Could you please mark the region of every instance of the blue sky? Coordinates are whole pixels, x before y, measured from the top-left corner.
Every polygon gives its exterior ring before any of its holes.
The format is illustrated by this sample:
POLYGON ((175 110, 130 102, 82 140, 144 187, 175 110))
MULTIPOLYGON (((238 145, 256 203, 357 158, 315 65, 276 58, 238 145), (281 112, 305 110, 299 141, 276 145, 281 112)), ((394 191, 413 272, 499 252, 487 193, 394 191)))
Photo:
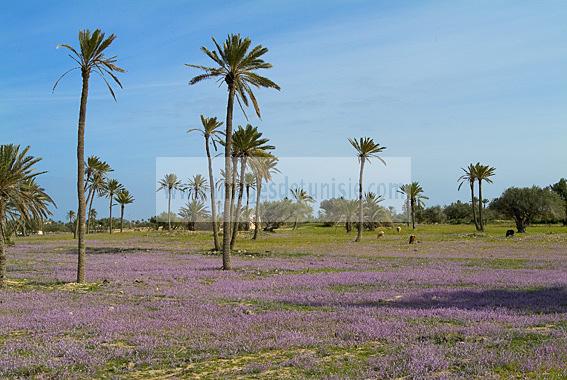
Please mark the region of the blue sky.
MULTIPOLYGON (((353 153, 346 137, 371 136, 387 147, 386 156, 411 156, 413 179, 421 181, 433 205, 467 198, 466 192, 457 192, 456 179, 462 166, 479 160, 497 167, 495 183, 486 187, 485 194, 492 199, 508 186, 546 185, 567 174, 567 1, 198 1, 158 1, 30 1, 0 3, 0 47, 0 142, 31 145, 33 154, 44 157, 41 168, 50 171, 40 180, 57 202, 56 219, 75 206, 75 151, 80 79, 78 74, 65 79, 54 95, 50 91, 55 79, 73 64, 63 51, 55 48, 58 43, 75 44, 78 29, 99 27, 119 36, 111 50, 129 72, 122 76, 125 89, 118 91, 116 104, 98 81, 92 83, 87 122, 86 153, 99 155, 113 165, 115 177, 127 186, 138 200, 128 212, 130 218, 144 218, 153 214, 155 206, 155 160, 162 156, 193 156, 203 154, 200 138, 186 134, 186 129, 198 126, 200 113, 224 118, 226 93, 212 82, 190 87, 186 84, 193 74, 183 63, 208 63, 198 47, 210 44, 210 36, 220 39, 236 31, 271 49, 266 59, 275 65, 268 76, 281 85, 283 91, 259 91, 263 120, 252 119, 271 139, 281 156, 347 156, 353 153)), ((106 214, 106 201, 95 204, 100 214, 106 214)), ((239 111, 235 123, 244 122, 239 111)))

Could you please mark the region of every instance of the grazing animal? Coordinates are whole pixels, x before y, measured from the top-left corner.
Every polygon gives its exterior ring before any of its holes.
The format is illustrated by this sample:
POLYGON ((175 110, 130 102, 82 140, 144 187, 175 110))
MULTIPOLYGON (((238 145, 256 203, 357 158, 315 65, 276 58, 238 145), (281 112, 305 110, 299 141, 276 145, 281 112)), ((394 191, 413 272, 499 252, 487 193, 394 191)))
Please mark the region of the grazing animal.
POLYGON ((396 229, 399 234, 401 231, 401 227, 399 226, 397 226, 396 229))
POLYGON ((409 240, 409 244, 413 244, 417 242, 416 236, 414 235, 410 235, 409 240))
POLYGON ((514 230, 510 229, 506 231, 506 238, 511 237, 513 237, 515 233, 514 230))
POLYGON ((385 233, 383 232, 385 231, 379 231, 378 234, 377 238, 378 237, 379 238, 383 237, 385 233))

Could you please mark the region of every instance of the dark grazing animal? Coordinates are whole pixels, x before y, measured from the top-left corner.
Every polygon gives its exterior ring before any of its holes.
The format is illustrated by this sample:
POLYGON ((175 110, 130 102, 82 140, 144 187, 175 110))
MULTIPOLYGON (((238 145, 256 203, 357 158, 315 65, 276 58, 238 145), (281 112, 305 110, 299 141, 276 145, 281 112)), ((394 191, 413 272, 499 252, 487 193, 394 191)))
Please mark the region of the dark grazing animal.
POLYGON ((506 231, 506 238, 511 237, 513 237, 515 233, 514 230, 510 229, 506 231))
POLYGON ((409 240, 409 244, 413 244, 416 243, 417 239, 416 241, 416 236, 414 235, 410 235, 409 240))

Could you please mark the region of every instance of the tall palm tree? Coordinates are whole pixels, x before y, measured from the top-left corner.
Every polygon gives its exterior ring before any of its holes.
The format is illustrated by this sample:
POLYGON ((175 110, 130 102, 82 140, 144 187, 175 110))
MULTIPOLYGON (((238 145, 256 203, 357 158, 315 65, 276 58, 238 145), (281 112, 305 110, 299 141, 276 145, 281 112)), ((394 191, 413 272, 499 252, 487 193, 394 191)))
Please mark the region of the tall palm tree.
POLYGON ((250 165, 256 178, 256 191, 255 214, 254 222, 255 226, 253 237, 253 241, 257 239, 260 226, 260 200, 262 184, 263 180, 267 182, 271 180, 273 174, 280 172, 277 168, 278 158, 269 154, 264 157, 256 156, 251 158, 250 165))
POLYGON ((120 232, 123 232, 124 210, 126 205, 131 204, 135 201, 134 197, 131 195, 127 189, 121 189, 115 196, 116 203, 117 202, 120 206, 121 210, 120 219, 120 232))
POLYGON ((5 241, 7 237, 5 221, 12 221, 21 220, 28 222, 45 219, 50 213, 48 208, 49 204, 55 205, 53 201, 35 181, 35 177, 46 172, 37 172, 35 166, 42 159, 28 155, 29 147, 20 150, 20 145, 0 145, 0 287, 5 286, 6 266, 5 241))
POLYGON ((112 234, 113 230, 113 225, 112 212, 113 206, 114 196, 124 189, 123 185, 119 183, 116 179, 109 179, 106 183, 104 190, 104 194, 109 200, 109 233, 112 234))
POLYGON ((168 202, 168 230, 171 230, 171 202, 172 194, 173 190, 181 189, 181 183, 178 178, 174 173, 164 175, 166 176, 158 182, 159 186, 157 191, 163 190, 167 190, 168 202))
POLYGON ((107 174, 113 171, 110 165, 96 156, 90 156, 87 161, 85 172, 86 176, 85 185, 85 191, 88 191, 86 202, 88 206, 87 213, 87 220, 86 233, 89 234, 90 222, 89 217, 94 198, 97 194, 101 196, 105 183, 107 174))
POLYGON ((105 39, 105 33, 97 29, 92 33, 88 30, 81 30, 78 37, 79 41, 79 51, 67 44, 58 45, 70 51, 69 56, 77 65, 61 75, 54 85, 53 92, 61 79, 71 72, 77 70, 81 70, 82 84, 78 127, 77 150, 77 184, 78 206, 78 259, 77 282, 84 282, 85 276, 85 260, 86 248, 85 241, 86 205, 84 183, 84 136, 86 123, 87 103, 90 77, 92 73, 99 75, 106 85, 111 95, 116 100, 115 94, 108 77, 120 87, 123 87, 115 74, 126 72, 122 68, 116 65, 117 61, 116 56, 106 56, 105 52, 117 37, 113 33, 105 39))
POLYGON ((179 212, 178 215, 185 220, 188 224, 188 229, 194 232, 197 222, 205 219, 209 216, 204 203, 200 200, 196 199, 191 199, 193 200, 188 200, 186 206, 182 207, 179 212))
POLYGON ((483 207, 482 184, 483 180, 488 183, 493 183, 491 177, 493 177, 495 173, 496 168, 485 165, 478 163, 475 166, 476 178, 478 182, 479 196, 479 223, 480 231, 484 232, 483 207))
MULTIPOLYGON (((238 184, 239 184, 238 200, 236 204, 234 216, 234 226, 232 230, 232 235, 230 244, 230 248, 233 249, 236 240, 237 234, 239 228, 240 216, 244 191, 244 182, 245 172, 248 164, 248 160, 252 157, 265 157, 268 151, 275 149, 273 145, 268 145, 269 139, 262 137, 263 133, 259 132, 257 127, 247 124, 246 127, 239 126, 233 137, 233 155, 236 160, 240 160, 240 171, 238 184)), ((236 173, 237 169, 235 164, 234 173, 236 173)))
POLYGON ((355 150, 360 163, 359 184, 359 214, 357 230, 357 236, 354 242, 359 242, 361 238, 363 223, 364 212, 363 207, 363 175, 365 163, 370 162, 370 158, 375 157, 379 159, 384 165, 386 165, 385 161, 377 154, 387 149, 386 148, 377 143, 371 138, 365 137, 357 139, 349 138, 349 141, 355 150))
MULTIPOLYGON (((250 49, 251 43, 250 38, 243 38, 238 34, 230 34, 222 46, 213 38, 213 42, 215 47, 212 51, 203 46, 201 50, 214 62, 214 67, 188 64, 187 66, 201 70, 203 73, 193 77, 189 83, 193 85, 207 79, 216 79, 226 84, 228 94, 225 131, 225 171, 228 179, 232 178, 231 158, 232 150, 232 127, 234 103, 235 97, 244 113, 244 106, 248 106, 250 100, 258 117, 260 117, 260 109, 252 88, 271 88, 279 90, 279 86, 271 80, 258 74, 258 70, 272 68, 271 64, 264 61, 261 57, 268 52, 268 48, 258 45, 250 49)), ((226 180, 225 185, 223 223, 223 269, 227 270, 231 269, 230 245, 231 237, 230 231, 231 225, 231 184, 226 180)))
POLYGON ((480 229, 476 215, 476 206, 474 186, 477 178, 476 170, 476 166, 471 163, 466 168, 462 168, 464 173, 458 180, 459 183, 458 190, 460 190, 463 184, 468 183, 470 189, 471 195, 471 200, 472 214, 476 230, 479 231, 480 229))
POLYGON ((297 187, 290 190, 292 195, 296 202, 297 207, 293 229, 294 231, 296 228, 298 223, 299 211, 307 209, 312 210, 310 207, 313 202, 314 202, 314 198, 306 191, 302 187, 297 187))
POLYGON ((75 240, 76 236, 76 229, 74 226, 76 219, 76 215, 75 211, 71 210, 70 209, 67 213, 67 218, 70 224, 71 224, 71 228, 73 229, 73 237, 75 240))
POLYGON ((220 247, 218 235, 218 229, 217 220, 215 191, 212 160, 210 148, 210 143, 211 141, 216 152, 216 144, 219 140, 222 133, 220 129, 223 123, 215 117, 209 118, 202 115, 201 116, 200 116, 203 129, 189 129, 189 133, 194 131, 202 134, 205 142, 205 147, 208 163, 208 172, 210 188, 210 197, 212 218, 213 238, 215 251, 219 251, 220 247))
POLYGON ((413 182, 409 184, 402 185, 398 191, 406 195, 410 202, 410 209, 412 225, 412 229, 415 229, 415 213, 417 207, 423 207, 424 203, 423 201, 429 198, 423 195, 423 189, 421 185, 417 182, 413 182))
POLYGON ((188 192, 189 198, 193 197, 193 200, 206 200, 207 196, 206 193, 209 188, 207 181, 202 175, 198 174, 188 180, 188 183, 181 189, 188 192))

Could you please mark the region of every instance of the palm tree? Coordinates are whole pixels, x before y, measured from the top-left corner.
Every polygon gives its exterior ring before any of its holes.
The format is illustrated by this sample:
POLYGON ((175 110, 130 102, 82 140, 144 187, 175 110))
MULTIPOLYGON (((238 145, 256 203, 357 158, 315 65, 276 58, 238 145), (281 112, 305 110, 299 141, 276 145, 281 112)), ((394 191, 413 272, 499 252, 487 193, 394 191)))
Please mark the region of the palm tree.
POLYGON ((115 195, 124 189, 123 185, 119 183, 116 179, 109 179, 106 183, 104 190, 104 194, 109 200, 109 233, 112 234, 113 228, 113 224, 112 213, 114 197, 115 195))
POLYGON ((359 214, 357 230, 357 236, 354 242, 359 242, 361 238, 363 223, 363 218, 364 214, 363 207, 363 174, 366 161, 370 162, 370 158, 375 157, 379 159, 384 165, 386 165, 385 161, 377 155, 386 149, 386 147, 382 147, 371 138, 365 137, 357 140, 349 138, 349 141, 355 150, 360 163, 359 186, 359 214))
POLYGON ((290 190, 292 195, 296 202, 297 207, 293 229, 294 230, 296 229, 298 222, 299 212, 307 209, 312 210, 310 207, 313 202, 314 202, 314 198, 301 187, 297 187, 290 190))
POLYGON ((219 140, 219 136, 223 133, 219 130, 223 123, 218 121, 216 117, 210 118, 201 115, 201 121, 203 128, 201 129, 190 129, 188 133, 195 131, 200 133, 203 135, 205 142, 205 147, 208 163, 208 170, 210 189, 210 195, 212 218, 213 238, 215 251, 220 251, 220 246, 218 236, 218 231, 216 207, 215 190, 213 172, 212 158, 210 150, 210 142, 212 142, 215 150, 217 149, 216 144, 219 140))
POLYGON ((77 182, 78 204, 78 259, 77 282, 84 282, 85 276, 85 256, 86 250, 85 239, 86 205, 84 183, 84 136, 86 123, 87 103, 90 75, 94 73, 100 76, 106 85, 112 97, 116 100, 115 94, 107 76, 121 88, 122 86, 115 73, 122 73, 126 71, 116 65, 116 56, 106 57, 105 52, 116 38, 113 33, 105 39, 105 33, 98 29, 92 33, 88 30, 80 30, 78 38, 80 47, 79 51, 67 44, 58 45, 70 51, 69 56, 77 65, 61 75, 54 85, 53 92, 61 79, 69 73, 80 69, 82 78, 82 87, 79 116, 77 146, 77 182))
POLYGON ((495 168, 488 165, 484 165, 477 163, 475 167, 476 178, 478 182, 479 194, 479 223, 480 231, 484 232, 483 209, 482 184, 483 180, 488 183, 493 183, 491 177, 493 177, 495 173, 495 168))
MULTIPOLYGON (((87 216, 90 215, 90 211, 96 194, 101 195, 105 184, 107 174, 113 170, 110 165, 96 156, 91 156, 87 159, 86 170, 85 191, 88 191, 86 203, 88 205, 87 216)), ((90 224, 90 218, 87 218, 87 222, 86 233, 89 234, 90 224)))
MULTIPOLYGON (((239 126, 233 137, 233 155, 236 160, 240 160, 239 188, 238 199, 235 210, 234 217, 234 227, 232 230, 232 235, 230 244, 230 248, 233 249, 236 240, 237 234, 239 228, 240 216, 244 191, 244 182, 245 172, 248 164, 248 160, 252 157, 265 157, 268 151, 275 149, 274 146, 268 145, 269 139, 262 137, 263 133, 259 132, 257 127, 247 124, 246 127, 239 126)), ((235 161, 234 173, 237 173, 237 161, 235 161)), ((237 182, 233 181, 234 185, 237 182)), ((231 200, 234 204, 234 199, 231 200)))
MULTIPOLYGON (((200 70, 204 72, 192 78, 189 84, 193 85, 207 79, 216 79, 226 84, 228 92, 227 108, 225 130, 225 172, 229 180, 232 176, 231 162, 232 146, 232 127, 234 103, 235 97, 244 113, 244 106, 248 106, 250 100, 258 117, 260 117, 260 108, 251 87, 259 88, 263 87, 268 88, 281 89, 278 85, 266 77, 257 74, 258 70, 272 68, 271 64, 264 61, 261 57, 268 52, 268 48, 258 45, 250 49, 251 43, 250 38, 243 38, 238 34, 230 34, 222 46, 213 38, 215 49, 211 51, 205 47, 200 48, 214 63, 215 67, 188 64, 187 66, 200 70)), ((230 245, 231 236, 230 232, 231 214, 231 184, 226 180, 225 185, 223 223, 223 270, 231 270, 230 245)))
POLYGON ((183 191, 187 191, 190 199, 191 197, 195 200, 206 200, 207 197, 206 192, 209 187, 206 179, 202 175, 198 174, 188 180, 188 182, 182 189, 183 191))
POLYGON ((26 222, 45 219, 50 213, 48 209, 49 204, 55 205, 53 201, 35 181, 35 177, 46 172, 36 172, 35 165, 42 159, 28 155, 29 146, 21 150, 19 145, 7 144, 9 145, 0 145, 0 287, 5 286, 6 268, 5 242, 7 238, 5 222, 10 221, 22 220, 26 222))
MULTIPOLYGON (((105 188, 107 180, 105 173, 96 171, 93 175, 89 185, 90 198, 88 207, 88 211, 87 215, 91 214, 92 207, 95 196, 104 197, 105 195, 105 188)), ((90 233, 90 216, 87 222, 87 233, 90 233)))
POLYGON ((67 213, 67 218, 70 224, 71 224, 71 228, 73 229, 73 237, 75 240, 76 236, 76 228, 73 226, 76 218, 76 214, 75 211, 71 210, 70 209, 67 213))
POLYGON ((130 194, 128 190, 124 189, 122 189, 115 195, 115 199, 118 204, 120 204, 121 208, 120 221, 120 232, 123 232, 123 228, 124 214, 125 206, 134 202, 134 197, 130 194))
POLYGON ((168 230, 171 230, 171 203, 172 191, 175 190, 180 189, 181 183, 173 172, 165 175, 164 178, 159 181, 159 186, 157 191, 163 190, 167 190, 168 200, 168 230))
POLYGON ((254 223, 255 227, 253 236, 253 240, 257 239, 260 226, 260 200, 262 184, 264 180, 267 182, 271 180, 272 174, 279 172, 277 168, 278 158, 269 154, 264 157, 256 156, 251 158, 250 165, 256 178, 256 192, 255 215, 254 223))
POLYGON ((459 183, 458 190, 460 190, 463 184, 468 183, 470 188, 471 196, 471 201, 472 213, 475 227, 478 232, 480 229, 477 219, 476 214, 475 196, 474 187, 477 177, 476 170, 476 166, 472 163, 466 168, 462 168, 464 173, 458 180, 459 183))
POLYGON ((89 227, 91 222, 92 221, 96 221, 97 215, 98 215, 96 209, 92 208, 89 208, 88 219, 89 227))
POLYGON ((402 185, 398 191, 406 195, 409 200, 410 204, 410 209, 412 224, 412 229, 415 229, 415 215, 416 207, 423 207, 424 203, 423 201, 429 198, 423 195, 423 189, 421 185, 417 182, 413 182, 409 184, 402 185))
POLYGON ((188 228, 190 231, 194 231, 198 221, 206 219, 209 216, 204 203, 200 200, 196 199, 192 199, 191 201, 187 201, 186 206, 181 208, 178 215, 188 222, 188 228))

